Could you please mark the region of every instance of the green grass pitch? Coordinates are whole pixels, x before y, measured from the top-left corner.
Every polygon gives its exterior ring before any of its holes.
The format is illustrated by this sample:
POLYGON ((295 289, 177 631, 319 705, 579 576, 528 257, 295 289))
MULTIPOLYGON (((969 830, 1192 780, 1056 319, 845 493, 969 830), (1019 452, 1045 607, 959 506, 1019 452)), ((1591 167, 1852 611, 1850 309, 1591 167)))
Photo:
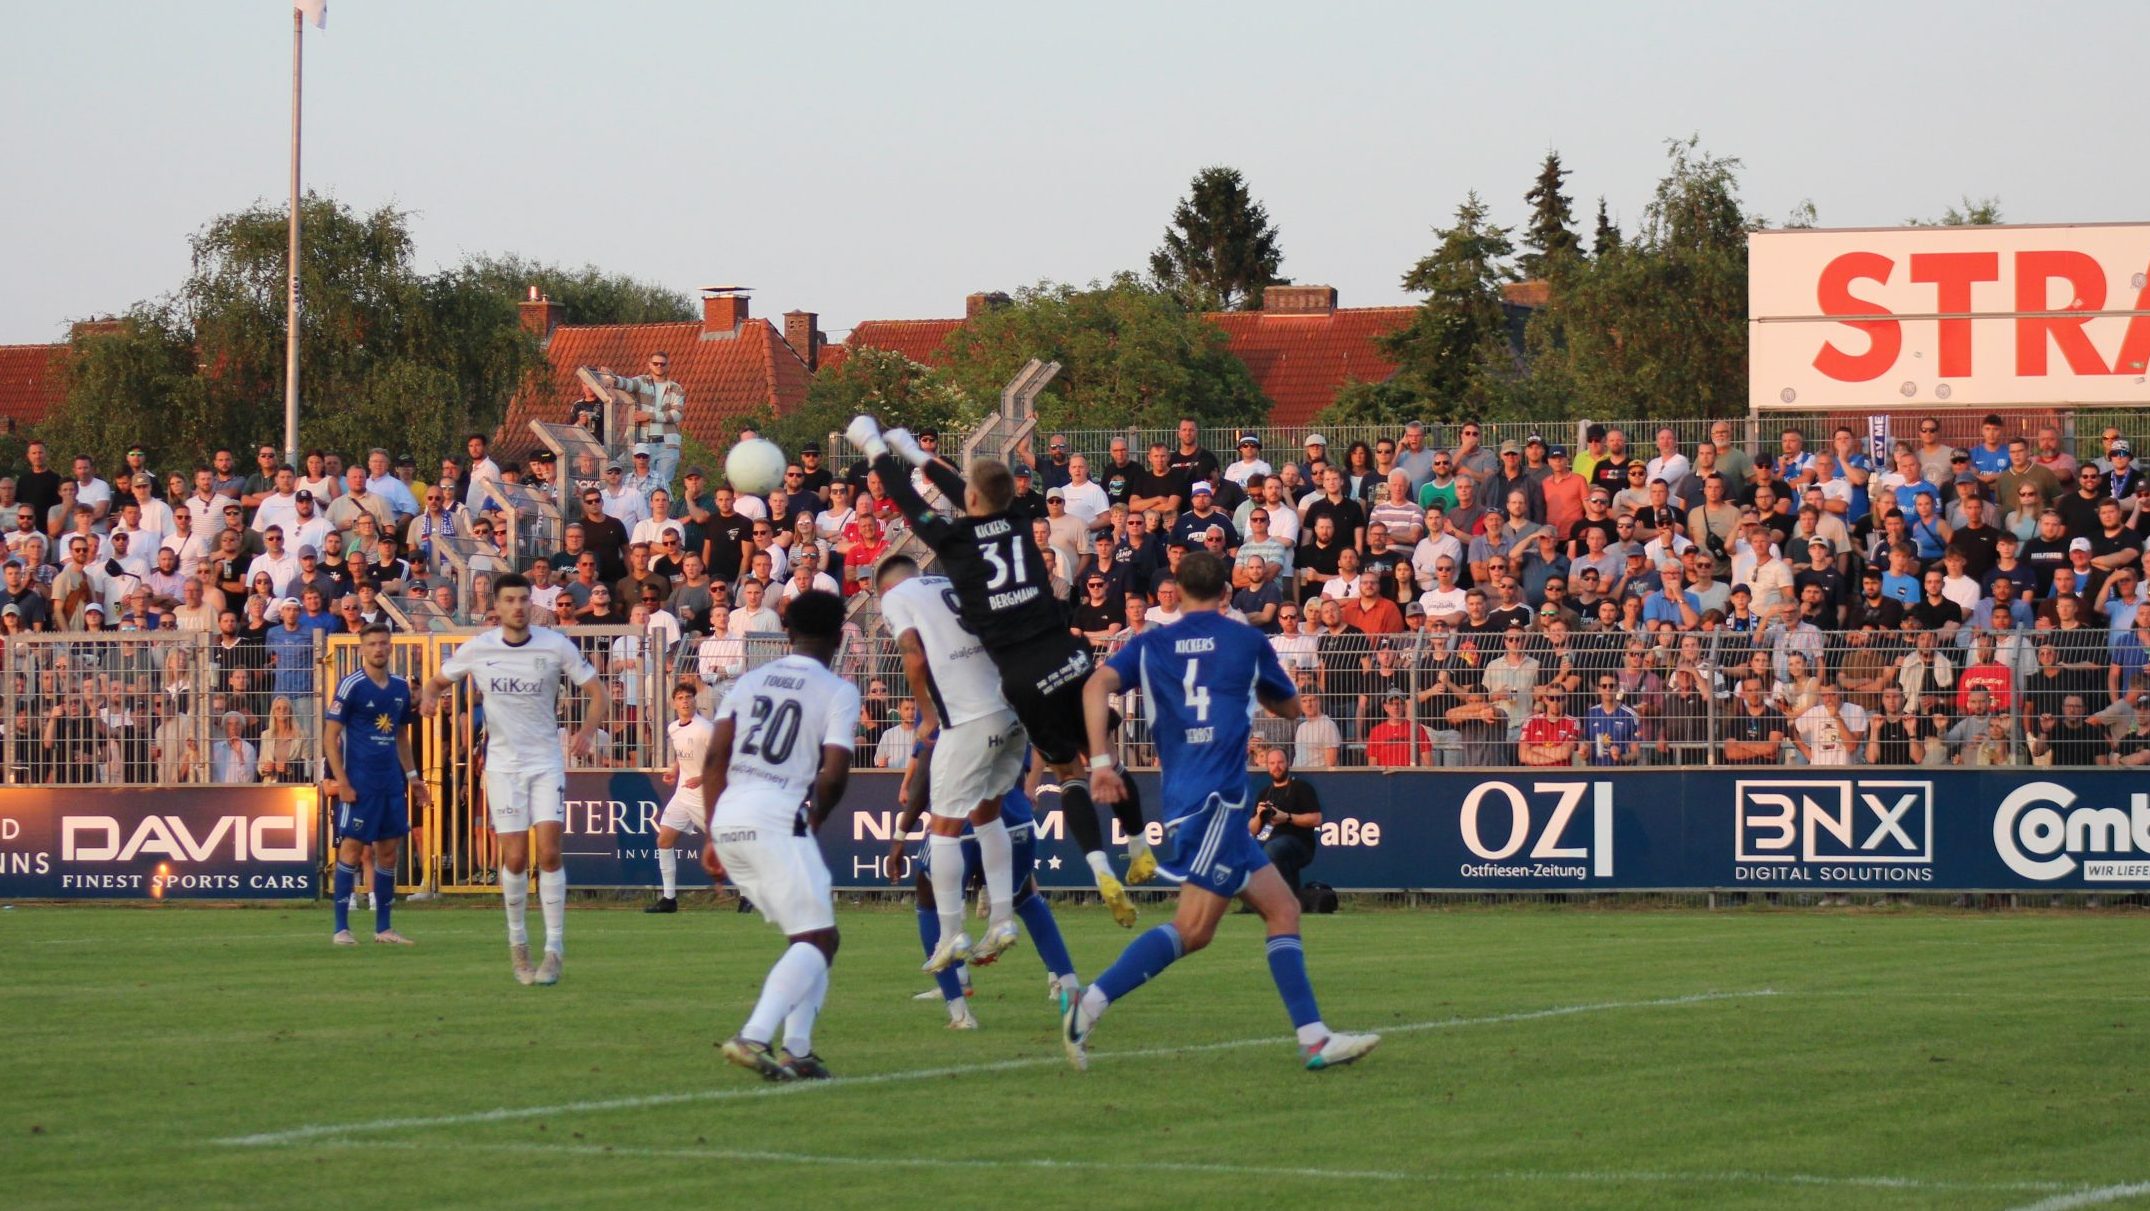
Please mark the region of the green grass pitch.
MULTIPOLYGON (((1089 1074, 1065 1067, 1038 963, 1027 945, 979 976, 980 1033, 949 1033, 941 1007, 909 999, 926 986, 910 911, 850 908, 817 1045, 840 1079, 815 1086, 769 1086, 723 1063, 714 1046, 741 1024, 781 939, 757 919, 695 906, 671 918, 585 905, 570 912, 567 977, 552 990, 513 983, 496 906, 402 907, 396 923, 419 947, 331 949, 327 908, 21 907, 0 914, 0 1002, 9 1041, 0 1063, 0 1203, 10 1208, 163 1207, 1362 1207, 2150 1207, 2150 924, 2142 913, 1476 910, 1347 912, 1306 923, 1310 968, 1329 1022, 1390 1035, 1361 1065, 1317 1074, 1299 1069, 1251 916, 1229 917, 1217 943, 1118 1005, 1097 1031, 1089 1074)), ((1064 911, 1064 928, 1087 980, 1128 938, 1094 907, 1064 911)))

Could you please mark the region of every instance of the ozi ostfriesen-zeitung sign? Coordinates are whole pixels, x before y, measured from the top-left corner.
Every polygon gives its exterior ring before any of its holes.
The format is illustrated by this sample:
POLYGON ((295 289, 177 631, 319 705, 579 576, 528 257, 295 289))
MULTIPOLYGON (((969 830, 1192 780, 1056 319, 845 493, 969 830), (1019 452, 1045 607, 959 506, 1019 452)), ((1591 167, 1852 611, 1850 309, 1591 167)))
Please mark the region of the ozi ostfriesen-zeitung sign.
POLYGON ((317 791, 311 786, 236 786, 128 789, 73 787, 0 789, 0 897, 13 899, 76 898, 133 899, 180 898, 235 899, 314 897, 322 855, 317 791))

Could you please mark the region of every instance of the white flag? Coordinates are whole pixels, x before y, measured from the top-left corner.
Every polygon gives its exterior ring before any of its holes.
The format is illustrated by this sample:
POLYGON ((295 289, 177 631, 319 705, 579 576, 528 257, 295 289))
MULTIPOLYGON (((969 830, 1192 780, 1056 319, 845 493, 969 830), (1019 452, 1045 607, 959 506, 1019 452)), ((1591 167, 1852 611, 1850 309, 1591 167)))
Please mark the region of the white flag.
POLYGON ((326 0, 293 0, 295 9, 312 20, 317 29, 325 29, 328 4, 326 0))

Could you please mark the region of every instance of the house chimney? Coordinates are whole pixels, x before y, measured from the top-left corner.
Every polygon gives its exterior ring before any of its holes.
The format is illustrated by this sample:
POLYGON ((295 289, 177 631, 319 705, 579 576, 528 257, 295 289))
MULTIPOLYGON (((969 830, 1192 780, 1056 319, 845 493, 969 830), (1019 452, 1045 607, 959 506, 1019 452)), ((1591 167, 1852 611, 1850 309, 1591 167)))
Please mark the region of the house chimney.
POLYGON ((1005 292, 975 292, 966 297, 965 319, 974 319, 988 311, 1009 305, 1012 300, 1005 292))
POLYGON ((818 314, 808 311, 795 310, 784 313, 784 334, 787 342, 803 361, 809 373, 818 369, 818 356, 825 337, 817 329, 818 314))
POLYGON ((704 328, 700 338, 705 340, 731 339, 749 318, 748 286, 713 286, 703 288, 704 328))
POLYGON ((70 342, 78 341, 88 337, 116 335, 126 331, 126 321, 110 316, 103 318, 72 322, 70 329, 70 342))
POLYGON ((561 323, 564 313, 564 306, 548 299, 535 284, 527 288, 527 298, 518 304, 519 319, 522 330, 532 335, 542 343, 547 342, 555 329, 561 323))
POLYGON ((1332 315, 1337 308, 1337 291, 1332 286, 1280 285, 1267 286, 1263 293, 1262 312, 1269 315, 1332 315))

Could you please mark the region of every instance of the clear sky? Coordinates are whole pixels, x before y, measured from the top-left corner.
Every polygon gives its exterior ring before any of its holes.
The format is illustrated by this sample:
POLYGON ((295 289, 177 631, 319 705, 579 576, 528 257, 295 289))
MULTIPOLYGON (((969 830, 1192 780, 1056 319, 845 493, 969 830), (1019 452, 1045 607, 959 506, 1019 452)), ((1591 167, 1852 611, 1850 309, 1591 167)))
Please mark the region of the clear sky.
MULTIPOLYGON (((1778 222, 1807 197, 1826 226, 1884 225, 1936 214, 1965 195, 1997 195, 2010 222, 2150 220, 2142 51, 2150 44, 2150 3, 1516 4, 1191 2, 861 4, 711 0, 332 0, 327 31, 306 33, 306 184, 355 205, 409 208, 424 267, 487 251, 627 272, 686 290, 717 283, 753 285, 756 315, 814 309, 834 337, 859 319, 958 315, 966 292, 1141 269, 1194 171, 1219 162, 1241 169, 1280 227, 1287 277, 1337 286, 1345 306, 1406 302, 1398 278, 1473 187, 1511 224, 1545 150, 1560 150, 1584 227, 1600 193, 1631 230, 1663 165, 1663 140, 1698 132, 1707 151, 1743 159, 1747 207, 1778 222)), ((290 24, 285 0, 76 0, 9 6, 10 66, 0 79, 13 174, 0 198, 0 343, 63 339, 68 321, 170 291, 186 271, 186 238, 214 214, 286 196, 290 24)))

